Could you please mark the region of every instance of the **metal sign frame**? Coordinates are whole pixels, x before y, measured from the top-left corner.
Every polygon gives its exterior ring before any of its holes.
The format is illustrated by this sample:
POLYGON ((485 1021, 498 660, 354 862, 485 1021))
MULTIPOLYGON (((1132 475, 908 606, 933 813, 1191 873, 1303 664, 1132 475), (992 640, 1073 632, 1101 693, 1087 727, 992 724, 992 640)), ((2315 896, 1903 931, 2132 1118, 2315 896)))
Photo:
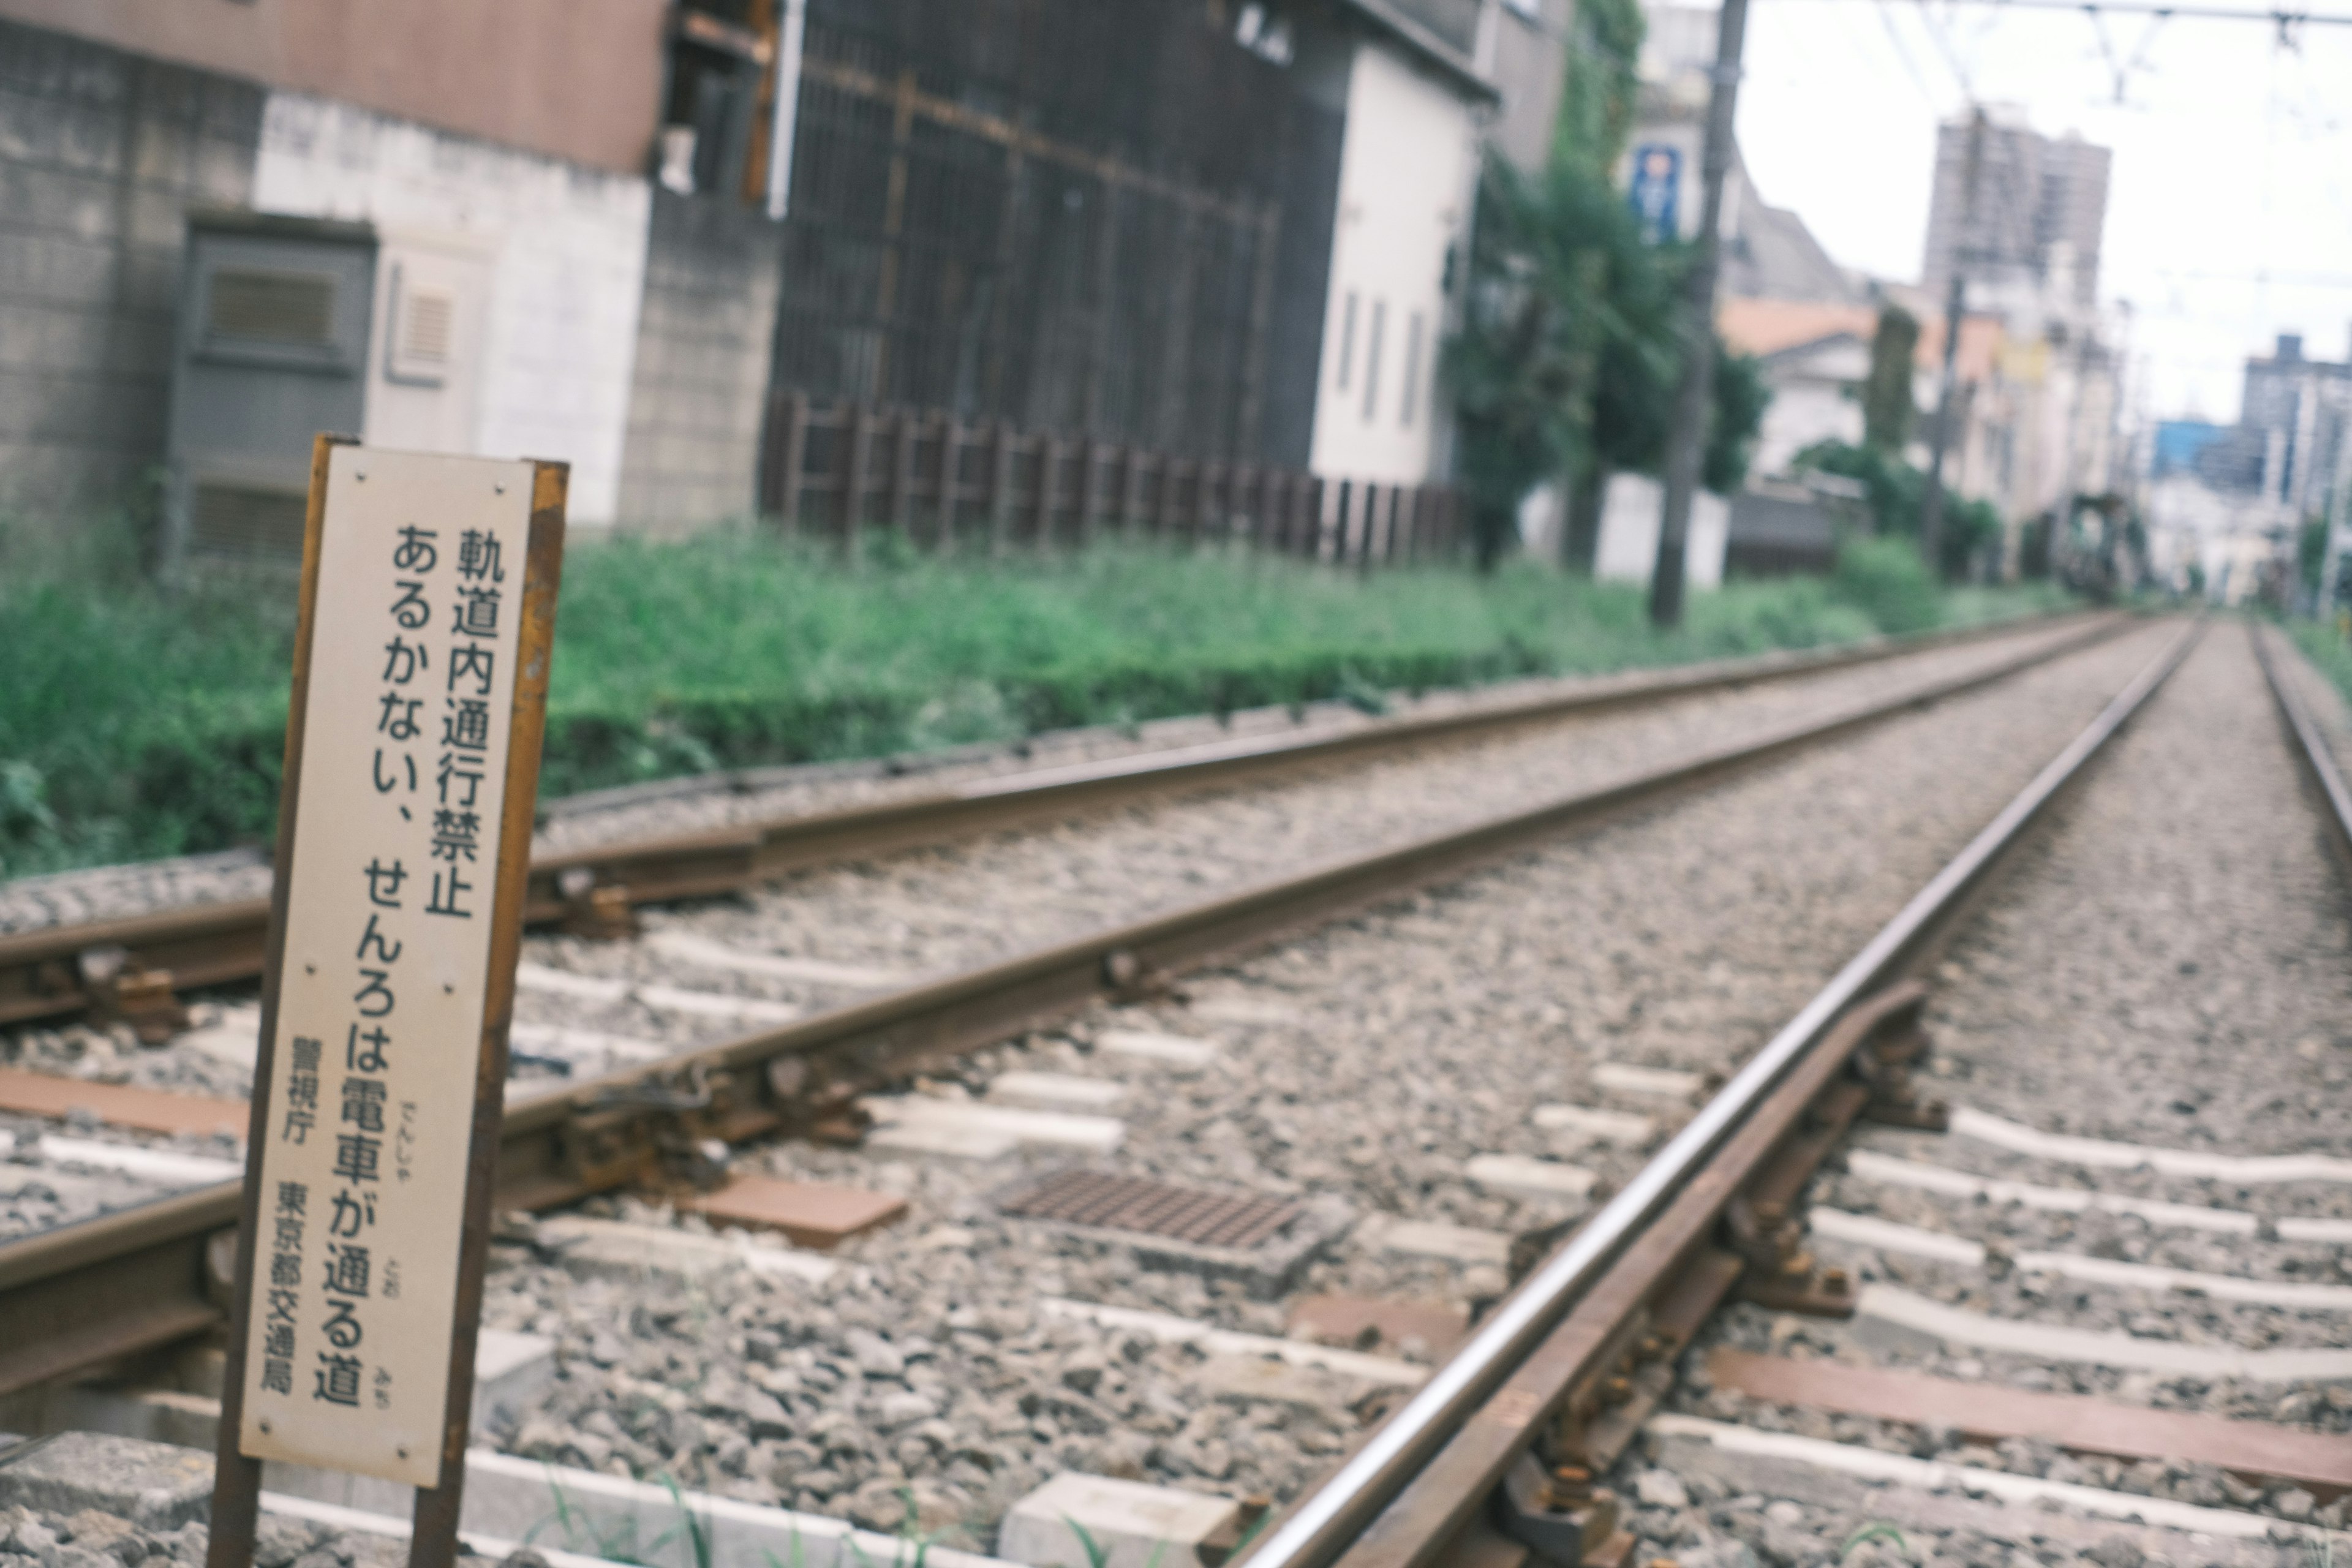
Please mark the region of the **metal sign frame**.
MULTIPOLYGON (((476 1065, 436 1485, 416 1489, 410 1568, 451 1568, 455 1562, 496 1163, 544 721, 551 650, 565 528, 567 464, 541 461, 531 464, 527 542, 511 673, 512 707, 501 795, 495 805, 501 826, 489 904, 486 985, 476 1065)), ((336 447, 358 446, 352 437, 320 434, 313 446, 276 859, 258 1053, 254 1082, 207 1560, 208 1568, 247 1568, 254 1556, 263 1461, 242 1451, 249 1340, 264 1195, 260 1175, 270 1124, 296 828, 300 814, 302 771, 331 465, 336 447)))

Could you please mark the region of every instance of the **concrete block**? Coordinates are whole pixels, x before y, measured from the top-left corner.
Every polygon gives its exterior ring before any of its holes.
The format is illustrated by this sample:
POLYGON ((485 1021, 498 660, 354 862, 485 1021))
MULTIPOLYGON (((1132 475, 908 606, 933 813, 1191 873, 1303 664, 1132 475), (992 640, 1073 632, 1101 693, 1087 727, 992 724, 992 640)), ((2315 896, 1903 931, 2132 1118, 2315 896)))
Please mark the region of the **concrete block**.
POLYGON ((1596 1086, 1622 1093, 1671 1099, 1688 1100, 1696 1097, 1705 1084, 1702 1076, 1694 1072, 1643 1067, 1617 1062, 1603 1062, 1595 1067, 1591 1076, 1596 1086))
POLYGON ((1212 997, 1198 998, 1190 1004, 1190 1012, 1205 1019, 1249 1025, 1275 1026, 1297 1023, 1305 1016, 1297 1007, 1280 1002, 1245 996, 1212 997))
POLYGON ((1101 1031, 1095 1043, 1097 1051, 1154 1064, 1186 1073, 1201 1071, 1216 1059, 1221 1051, 1215 1042, 1153 1031, 1114 1029, 1101 1031))
POLYGON ((1234 1403, 1270 1403, 1289 1405, 1307 1409, 1331 1409, 1345 1404, 1345 1390, 1339 1380, 1328 1371, 1275 1359, 1238 1356, 1213 1356, 1202 1364, 1196 1374, 1201 1385, 1214 1397, 1234 1403))
POLYGON ((1096 1568, 1154 1568, 1196 1562, 1199 1544, 1231 1525, 1239 1509, 1234 1500, 1075 1472, 1063 1472, 1013 1504, 999 1527, 998 1555, 1036 1568, 1070 1568, 1078 1563, 1096 1568), (1072 1525, 1076 1524, 1096 1545, 1091 1552, 1072 1525))
POLYGON ((1124 1139, 1124 1123, 1114 1118, 1035 1110, 911 1095, 899 1097, 870 1097, 858 1102, 872 1115, 877 1126, 912 1123, 1005 1137, 1025 1145, 1068 1149, 1104 1155, 1115 1151, 1124 1139))
POLYGON ((1466 1333, 1467 1315, 1462 1310, 1443 1304, 1342 1296, 1317 1296, 1302 1299, 1293 1306, 1285 1331, 1290 1338, 1329 1346, 1344 1346, 1365 1352, 1382 1347, 1423 1360, 1450 1349, 1466 1333))
POLYGON ((1541 1200, 1581 1200, 1591 1193, 1597 1178, 1593 1172, 1558 1161, 1511 1154, 1484 1154, 1465 1162, 1465 1173, 1478 1185, 1496 1192, 1541 1200))
POLYGON ((985 1161, 1006 1157, 1019 1149, 1019 1140, 1003 1133, 958 1126, 915 1121, 879 1124, 866 1135, 861 1147, 875 1152, 985 1161))
POLYGON ((1541 1104, 1531 1112, 1534 1125, 1544 1131, 1567 1133, 1585 1140, 1627 1147, 1639 1147, 1646 1144, 1656 1135, 1655 1119, 1642 1115, 1567 1104, 1541 1104))
POLYGON ((207 1516, 213 1484, 214 1460, 209 1452, 109 1434, 66 1431, 31 1444, 0 1458, 0 1501, 67 1515, 89 1507, 129 1520, 147 1530, 168 1531, 207 1516))
POLYGON ((1467 1264, 1505 1264, 1507 1260, 1511 1237, 1501 1232, 1436 1222, 1374 1216, 1358 1227, 1358 1238, 1369 1248, 1467 1264))
POLYGON ((1033 1071, 1011 1071, 999 1074, 988 1085, 989 1100, 1039 1110, 1100 1112, 1115 1109, 1127 1098, 1126 1087, 1115 1082, 1074 1075, 1033 1071))
POLYGON ((188 1187, 243 1179, 243 1163, 175 1152, 171 1150, 43 1134, 38 1142, 38 1156, 50 1164, 115 1173, 167 1186, 188 1187))
POLYGON ((1040 1316, 1084 1322, 1123 1334, 1138 1334, 1158 1342, 1199 1345, 1208 1355, 1276 1360, 1291 1364, 1322 1369, 1366 1384, 1413 1387, 1427 1378, 1429 1368, 1393 1358, 1289 1339, 1219 1329, 1205 1322, 1147 1310, 1118 1307, 1048 1297, 1038 1300, 1040 1316))
POLYGON ((218 1397, 173 1390, 80 1384, 37 1391, 11 1401, 8 1421, 39 1431, 96 1433, 210 1452, 215 1441, 219 1414, 218 1397))
POLYGON ((849 989, 879 989, 904 984, 907 977, 889 971, 796 955, 781 954, 740 948, 683 931, 656 931, 646 935, 646 944, 666 955, 699 966, 849 989))
POLYGON ((690 1283, 740 1268, 767 1276, 822 1284, 841 1267, 826 1258, 757 1242, 740 1231, 723 1236, 706 1236, 663 1226, 600 1220, 574 1215, 558 1215, 541 1221, 535 1231, 539 1245, 557 1250, 567 1268, 578 1275, 629 1279, 654 1273, 690 1283))
POLYGON ((509 1418, 545 1393, 555 1374, 555 1342, 543 1336, 483 1327, 478 1331, 471 1418, 472 1430, 479 1431, 497 1419, 509 1418))

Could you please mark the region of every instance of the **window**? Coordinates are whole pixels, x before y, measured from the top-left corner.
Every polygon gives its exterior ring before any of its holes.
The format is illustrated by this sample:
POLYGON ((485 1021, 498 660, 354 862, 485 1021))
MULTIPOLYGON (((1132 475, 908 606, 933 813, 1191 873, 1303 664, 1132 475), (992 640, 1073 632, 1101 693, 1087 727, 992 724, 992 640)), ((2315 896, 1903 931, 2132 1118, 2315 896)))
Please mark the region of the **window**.
POLYGON ((1356 293, 1351 290, 1345 296, 1337 364, 1337 387, 1345 391, 1349 385, 1352 363, 1358 300, 1356 293))
POLYGON ((1366 353, 1364 400, 1362 409, 1364 418, 1369 424, 1376 416, 1381 356, 1385 316, 1385 301, 1377 300, 1372 302, 1366 353))
POLYGON ((1423 320, 1421 312, 1413 311, 1409 318, 1406 341, 1401 416, 1401 426, 1411 428, 1415 419, 1421 378, 1423 320))

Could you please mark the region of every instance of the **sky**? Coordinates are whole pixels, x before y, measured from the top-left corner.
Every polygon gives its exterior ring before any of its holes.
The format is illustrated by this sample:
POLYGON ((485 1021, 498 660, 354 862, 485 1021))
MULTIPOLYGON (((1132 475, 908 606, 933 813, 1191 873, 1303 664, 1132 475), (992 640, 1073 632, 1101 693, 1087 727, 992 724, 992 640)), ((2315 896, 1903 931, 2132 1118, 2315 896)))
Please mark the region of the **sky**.
MULTIPOLYGON (((2091 19, 2079 12, 2033 12, 1938 0, 1751 0, 1737 126, 1741 150, 1762 198, 1797 211, 1837 261, 1895 281, 1916 282, 1921 266, 1937 124, 1975 101, 2019 109, 2033 130, 2054 136, 2072 130, 2114 152, 2099 289, 2134 357, 2127 403, 2145 417, 2236 418, 2243 358, 2270 352, 2277 332, 2302 332, 2305 355, 2341 361, 2352 353, 2352 26, 2305 26, 2286 48, 2271 21, 2102 16, 2109 54, 2091 19)), ((2352 14, 2352 0, 2290 0, 2315 10, 2352 14)))

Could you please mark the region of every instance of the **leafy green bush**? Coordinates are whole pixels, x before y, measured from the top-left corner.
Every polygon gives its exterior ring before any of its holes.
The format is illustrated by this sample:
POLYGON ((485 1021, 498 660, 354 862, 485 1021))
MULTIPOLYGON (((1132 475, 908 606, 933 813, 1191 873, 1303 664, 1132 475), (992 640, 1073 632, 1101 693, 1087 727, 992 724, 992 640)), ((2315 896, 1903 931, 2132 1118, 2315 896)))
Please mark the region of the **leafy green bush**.
POLYGON ((1851 537, 1839 547, 1832 580, 1836 596, 1862 610, 1880 631, 1897 634, 1929 629, 1940 622, 1944 614, 1939 595, 1917 552, 1909 542, 1895 538, 1851 537))
MULTIPOLYGON (((1738 583, 1692 599, 1685 626, 1662 636, 1648 626, 1639 587, 1591 583, 1519 563, 1487 577, 1451 567, 1354 574, 1262 556, 1105 547, 1081 554, 988 561, 874 550, 863 569, 746 531, 661 544, 626 539, 575 543, 564 571, 541 788, 546 795, 726 767, 877 755, 1091 724, 1333 699, 1375 707, 1384 693, 1830 644, 1936 622, 1938 601, 1884 588, 1861 567, 1837 579, 1738 583)), ((124 550, 50 560, 16 551, 0 519, 0 876, 262 840, 275 814, 290 663, 291 584, 247 576, 160 594, 124 550)), ((1990 591, 1947 602, 1955 618, 1993 618, 2034 601, 1990 591)))

